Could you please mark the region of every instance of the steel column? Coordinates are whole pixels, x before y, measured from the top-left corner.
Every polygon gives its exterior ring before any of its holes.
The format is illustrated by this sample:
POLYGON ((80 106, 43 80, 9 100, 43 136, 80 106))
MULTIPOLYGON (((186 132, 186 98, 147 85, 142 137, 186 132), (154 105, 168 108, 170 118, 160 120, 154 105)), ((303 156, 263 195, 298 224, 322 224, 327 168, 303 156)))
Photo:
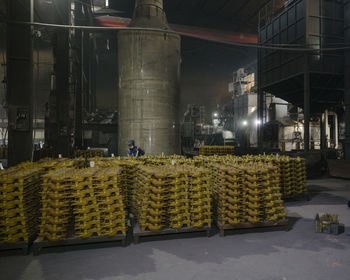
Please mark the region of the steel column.
POLYGON ((262 50, 258 49, 258 95, 257 93, 258 103, 257 101, 258 106, 257 111, 258 109, 258 119, 260 122, 258 126, 258 148, 260 153, 264 152, 263 151, 263 137, 264 117, 264 109, 265 111, 264 104, 264 93, 262 89, 262 80, 261 61, 261 51, 262 50))
MULTIPOLYGON (((69 66, 69 30, 65 29, 58 29, 54 35, 55 39, 54 50, 55 61, 56 85, 57 119, 57 130, 56 148, 58 153, 64 156, 69 156, 71 148, 71 131, 72 127, 71 120, 71 115, 69 85, 69 73, 70 75, 69 66)), ((70 22, 69 18, 70 4, 70 0, 54 0, 55 22, 62 24, 69 24, 70 22)))
MULTIPOLYGON (((310 98, 310 73, 307 71, 305 71, 304 76, 304 148, 305 152, 308 152, 310 148, 310 98)), ((307 62, 309 58, 308 55, 306 55, 306 60, 307 62)), ((307 63, 306 63, 304 64, 309 64, 307 63)))
MULTIPOLYGON (((80 149, 82 148, 83 141, 83 137, 82 124, 83 123, 82 116, 82 112, 83 102, 82 102, 84 91, 84 31, 80 30, 77 30, 73 39, 76 53, 76 61, 74 64, 73 74, 78 76, 73 78, 76 82, 75 95, 75 129, 74 133, 75 139, 75 148, 80 149)), ((84 17, 82 10, 85 9, 84 5, 85 3, 81 1, 75 1, 74 17, 76 25, 86 25, 83 19, 84 17)))
MULTIPOLYGON (((7 60, 8 104, 9 108, 8 121, 9 157, 9 167, 24 161, 32 160, 33 142, 33 127, 32 123, 33 119, 33 59, 32 55, 33 51, 32 28, 26 25, 14 25, 8 22, 7 27, 7 60)), ((27 22, 33 20, 33 0, 9 0, 7 3, 7 17, 13 21, 22 21, 27 22)))
MULTIPOLYGON (((304 56, 304 150, 305 152, 309 152, 310 148, 310 90, 311 92, 310 85, 310 69, 309 65, 310 61, 309 53, 305 53, 304 56)), ((309 40, 308 36, 310 33, 309 31, 310 27, 310 23, 309 14, 310 5, 309 1, 305 1, 305 8, 306 22, 305 26, 306 30, 305 35, 306 33, 305 43, 308 44, 309 40)))
MULTIPOLYGON (((344 152, 345 158, 346 160, 350 160, 350 51, 346 51, 348 52, 345 52, 345 67, 344 71, 345 83, 345 97, 344 95, 345 103, 345 124, 346 128, 345 135, 345 143, 344 152)), ((345 42, 348 43, 350 42, 350 1, 346 0, 345 3, 344 11, 345 27, 345 42)))

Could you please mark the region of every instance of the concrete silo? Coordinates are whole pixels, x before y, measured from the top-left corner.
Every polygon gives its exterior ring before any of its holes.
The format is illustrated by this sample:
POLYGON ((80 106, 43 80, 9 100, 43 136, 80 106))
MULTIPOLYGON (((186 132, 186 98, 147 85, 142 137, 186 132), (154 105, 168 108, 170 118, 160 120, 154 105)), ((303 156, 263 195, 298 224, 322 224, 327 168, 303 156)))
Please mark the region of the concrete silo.
MULTIPOLYGON (((119 133, 118 148, 120 156, 126 154, 128 140, 135 140, 136 144, 145 149, 147 155, 158 155, 162 153, 166 155, 180 153, 180 133, 178 117, 180 68, 181 54, 181 43, 179 35, 160 32, 127 30, 119 32, 118 37, 119 88, 118 96, 119 116, 119 133)), ((153 28, 169 30, 162 0, 137 0, 133 18, 129 26, 134 27, 153 28)))

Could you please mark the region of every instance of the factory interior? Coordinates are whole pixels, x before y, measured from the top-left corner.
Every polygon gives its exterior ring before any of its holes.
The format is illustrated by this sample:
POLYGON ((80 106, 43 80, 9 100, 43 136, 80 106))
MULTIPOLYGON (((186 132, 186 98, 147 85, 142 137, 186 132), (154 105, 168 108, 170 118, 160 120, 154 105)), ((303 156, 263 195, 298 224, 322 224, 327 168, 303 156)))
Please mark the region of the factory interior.
POLYGON ((142 280, 200 280, 275 280, 350 279, 350 0, 0 0, 0 280, 142 280))

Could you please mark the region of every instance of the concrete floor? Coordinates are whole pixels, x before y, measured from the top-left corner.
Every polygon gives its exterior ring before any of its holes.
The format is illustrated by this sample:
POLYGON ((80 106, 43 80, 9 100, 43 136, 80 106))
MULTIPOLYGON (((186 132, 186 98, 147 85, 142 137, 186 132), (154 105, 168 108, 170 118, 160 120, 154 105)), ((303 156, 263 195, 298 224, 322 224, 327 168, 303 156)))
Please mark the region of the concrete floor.
POLYGON ((44 254, 37 257, 29 256, 0 257, 0 280, 29 279, 62 279, 66 280, 91 279, 95 280, 100 279, 108 280, 117 279, 129 280, 134 279, 169 280, 206 279, 214 280, 227 279, 257 279, 261 280, 288 279, 338 279, 350 280, 350 211, 345 204, 350 198, 350 181, 331 179, 309 181, 312 199, 309 203, 303 200, 286 203, 287 211, 293 225, 292 231, 254 232, 227 236, 222 238, 217 235, 210 238, 203 237, 162 241, 148 242, 123 248, 119 247, 44 254), (313 218, 317 212, 338 213, 342 222, 347 226, 345 232, 339 236, 319 234, 314 233, 313 218))

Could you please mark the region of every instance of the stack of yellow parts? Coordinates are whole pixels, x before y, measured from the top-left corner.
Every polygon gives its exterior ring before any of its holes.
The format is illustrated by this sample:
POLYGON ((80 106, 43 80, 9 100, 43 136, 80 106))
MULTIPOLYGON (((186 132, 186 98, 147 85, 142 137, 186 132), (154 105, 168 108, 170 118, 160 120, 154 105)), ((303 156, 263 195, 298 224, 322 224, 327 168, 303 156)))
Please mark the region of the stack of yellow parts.
POLYGON ((40 168, 44 169, 44 174, 49 174, 54 173, 59 170, 61 169, 65 169, 75 167, 76 165, 75 160, 65 159, 67 158, 56 159, 44 158, 37 162, 36 165, 40 168))
POLYGON ((124 204, 129 207, 131 200, 132 191, 134 184, 136 176, 136 168, 138 165, 142 165, 142 161, 132 158, 94 158, 95 164, 96 167, 104 168, 109 167, 120 167, 121 169, 120 179, 119 186, 124 199, 124 204))
POLYGON ((121 168, 121 176, 120 174, 121 183, 120 181, 122 194, 124 198, 125 205, 130 205, 131 201, 131 198, 134 185, 136 176, 136 169, 139 162, 135 160, 131 159, 123 159, 118 161, 118 166, 122 167, 121 168))
POLYGON ((120 168, 112 168, 89 168, 76 173, 74 184, 72 187, 72 194, 74 199, 73 206, 75 236, 85 238, 93 236, 112 236, 118 234, 126 234, 126 217, 125 206, 123 202, 123 198, 120 191, 120 168))
POLYGON ((140 227, 143 231, 147 230, 154 231, 160 230, 166 227, 167 219, 166 213, 168 200, 169 173, 169 169, 140 166, 137 170, 136 182, 133 190, 132 201, 132 211, 138 222, 140 227))
POLYGON ((42 196, 42 202, 43 204, 40 233, 40 239, 54 241, 63 240, 71 236, 75 237, 86 238, 93 236, 112 236, 118 234, 126 234, 127 228, 126 209, 120 187, 121 169, 117 167, 111 167, 109 168, 66 169, 44 176, 44 180, 42 196))
POLYGON ((210 174, 208 170, 204 169, 197 168, 191 167, 187 167, 188 172, 189 184, 189 193, 191 227, 200 228, 207 226, 211 226, 212 220, 211 205, 211 201, 212 197, 210 185, 210 174))
POLYGON ((293 161, 288 157, 284 157, 282 158, 283 166, 282 170, 283 178, 282 176, 283 182, 282 190, 283 188, 283 194, 286 196, 291 196, 295 193, 294 186, 294 168, 293 161))
POLYGON ((306 159, 298 157, 299 158, 294 159, 295 163, 295 183, 296 185, 295 190, 297 194, 306 193, 307 191, 307 185, 306 180, 307 182, 306 165, 306 159))
POLYGON ((275 167, 267 167, 268 171, 269 171, 268 175, 268 179, 269 185, 265 190, 265 217, 267 221, 275 221, 286 220, 285 211, 283 204, 282 195, 280 189, 279 182, 280 178, 279 169, 275 167))
POLYGON ((170 165, 168 166, 138 166, 137 178, 132 198, 132 209, 142 231, 143 230, 157 231, 166 228, 179 229, 185 227, 202 227, 206 225, 211 226, 211 194, 209 184, 209 172, 201 169, 185 166, 170 165))
POLYGON ((245 220, 253 224, 259 222, 285 220, 285 211, 284 209, 279 186, 279 174, 277 168, 253 164, 253 165, 245 167, 245 183, 247 187, 247 193, 245 202, 246 204, 246 213, 245 220))
POLYGON ((190 227, 191 225, 190 198, 189 200, 189 183, 188 172, 183 168, 173 168, 168 170, 168 199, 168 206, 167 210, 169 221, 169 227, 176 229, 179 229, 183 227, 190 227))
POLYGON ((242 183, 243 175, 243 171, 240 167, 234 168, 227 166, 216 164, 211 167, 215 172, 215 176, 213 180, 213 187, 214 207, 216 216, 218 220, 221 224, 229 224, 233 225, 238 224, 244 222, 244 209, 243 200, 245 196, 246 191, 242 183))
POLYGON ((126 206, 123 200, 121 185, 121 179, 122 175, 120 167, 112 167, 108 168, 95 170, 93 179, 94 193, 97 200, 98 210, 97 214, 100 218, 99 224, 100 232, 98 235, 103 236, 111 236, 119 234, 126 235, 127 229, 127 221, 126 206))
POLYGON ((74 153, 74 157, 77 158, 81 158, 79 157, 85 158, 102 157, 103 157, 104 154, 103 150, 76 150, 74 153))
POLYGON ((211 166, 215 171, 216 175, 214 179, 213 191, 214 193, 214 207, 218 221, 223 224, 237 225, 241 223, 248 223, 255 224, 260 222, 285 220, 285 214, 279 186, 279 173, 277 168, 258 164, 232 165, 227 164, 223 165, 215 164, 211 166))
POLYGON ((40 207, 40 197, 41 177, 43 170, 30 163, 26 163, 19 166, 0 172, 0 243, 12 243, 20 241, 27 241, 30 239, 34 238, 38 230, 40 207))
POLYGON ((90 237, 95 234, 97 235, 101 234, 100 219, 99 207, 96 195, 94 186, 93 177, 95 173, 95 169, 90 168, 88 169, 76 170, 72 182, 72 201, 74 220, 74 235, 78 237, 85 238, 90 237))
POLYGON ((71 189, 74 184, 75 169, 62 169, 55 172, 43 176, 43 186, 41 196, 42 201, 41 218, 40 233, 39 237, 41 241, 46 239, 52 241, 64 240, 69 236, 73 228, 72 203, 72 191, 71 189))
POLYGON ((299 194, 307 192, 306 177, 306 160, 301 158, 292 158, 288 156, 266 155, 250 156, 239 157, 241 158, 236 158, 237 163, 242 164, 250 164, 255 163, 270 166, 277 167, 280 175, 280 186, 283 197, 290 197, 299 194))
POLYGON ((229 155, 233 155, 234 153, 234 147, 232 146, 201 146, 199 152, 200 156, 211 156, 216 155, 220 156, 229 155))
POLYGON ((244 168, 245 175, 245 179, 244 183, 246 187, 245 206, 245 220, 251 223, 256 223, 264 221, 265 217, 264 200, 265 202, 265 193, 270 186, 269 178, 268 169, 262 167, 258 165, 251 165, 244 168))

